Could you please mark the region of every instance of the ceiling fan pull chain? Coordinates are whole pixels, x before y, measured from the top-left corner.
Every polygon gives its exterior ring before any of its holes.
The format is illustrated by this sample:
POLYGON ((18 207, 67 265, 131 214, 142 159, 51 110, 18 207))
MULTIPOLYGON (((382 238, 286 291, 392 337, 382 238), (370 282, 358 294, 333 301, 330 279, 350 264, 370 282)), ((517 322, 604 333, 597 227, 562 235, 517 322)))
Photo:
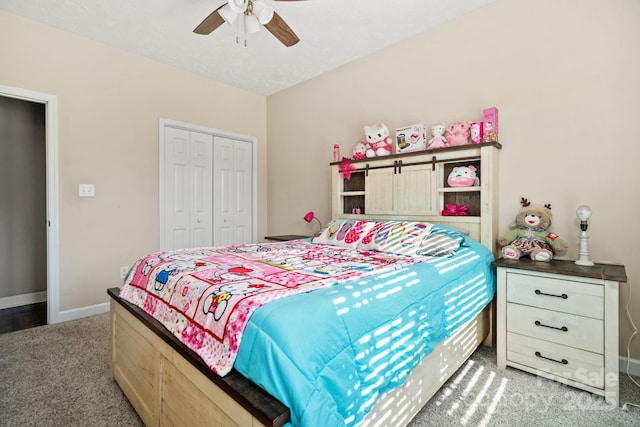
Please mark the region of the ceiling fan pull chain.
MULTIPOLYGON (((247 14, 245 13, 242 17, 241 22, 242 20, 243 34, 243 41, 244 47, 247 47, 247 24, 246 20, 247 18, 247 14)), ((249 1, 250 6, 251 5, 251 1, 249 1)))
POLYGON ((241 32, 240 28, 241 24, 240 21, 242 20, 237 20, 236 24, 235 22, 236 36, 236 43, 239 44, 240 44, 241 37, 240 36, 241 32))

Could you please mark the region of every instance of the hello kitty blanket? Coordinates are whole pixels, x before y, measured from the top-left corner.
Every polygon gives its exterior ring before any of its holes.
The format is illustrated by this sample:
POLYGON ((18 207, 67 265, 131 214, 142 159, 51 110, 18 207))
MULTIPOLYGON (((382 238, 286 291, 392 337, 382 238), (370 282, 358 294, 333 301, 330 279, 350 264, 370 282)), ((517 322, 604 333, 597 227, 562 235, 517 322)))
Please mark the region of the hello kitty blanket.
POLYGON ((154 253, 137 260, 120 291, 120 296, 141 308, 159 321, 176 337, 201 357, 208 366, 219 375, 224 376, 232 369, 247 322, 255 310, 268 302, 364 276, 395 269, 421 260, 407 256, 375 251, 369 252, 298 240, 287 242, 190 249, 154 253))

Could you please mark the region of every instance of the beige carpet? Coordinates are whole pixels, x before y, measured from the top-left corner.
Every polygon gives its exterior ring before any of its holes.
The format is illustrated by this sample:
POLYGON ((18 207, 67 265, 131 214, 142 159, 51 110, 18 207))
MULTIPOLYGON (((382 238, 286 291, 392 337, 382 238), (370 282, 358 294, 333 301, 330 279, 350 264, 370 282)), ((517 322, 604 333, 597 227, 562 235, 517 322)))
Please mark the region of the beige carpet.
MULTIPOLYGON (((141 422, 118 387, 109 377, 109 316, 105 314, 84 319, 0 335, 0 427, 19 426, 142 426, 141 422)), ((495 362, 495 349, 480 347, 471 358, 449 381, 412 422, 410 426, 581 426, 640 426, 640 408, 629 406, 629 412, 606 405, 600 397, 510 368, 503 371, 497 369, 495 362)), ((620 374, 621 404, 628 401, 640 405, 640 388, 633 384, 625 374, 620 374)))
POLYGON ((143 426, 141 421, 117 385, 111 380, 109 370, 109 315, 105 314, 69 322, 39 327, 0 335, 0 427, 52 426, 143 426))

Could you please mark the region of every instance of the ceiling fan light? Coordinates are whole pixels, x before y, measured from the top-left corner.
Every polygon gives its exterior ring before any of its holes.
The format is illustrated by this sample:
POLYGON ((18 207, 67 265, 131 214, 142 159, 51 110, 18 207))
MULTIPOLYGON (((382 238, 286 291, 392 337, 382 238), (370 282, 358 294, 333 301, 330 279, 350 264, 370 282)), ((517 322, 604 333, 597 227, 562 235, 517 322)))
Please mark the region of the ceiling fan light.
POLYGON ((244 16, 245 32, 248 33, 254 33, 259 32, 262 28, 262 27, 258 19, 255 15, 247 15, 249 16, 244 16))
POLYGON ((228 5, 223 6, 218 12, 221 17, 230 25, 233 25, 237 19, 237 17, 240 15, 236 12, 227 4, 228 5))
POLYGON ((248 6, 248 0, 229 0, 227 4, 233 11, 239 14, 244 13, 248 6))
POLYGON ((269 6, 265 6, 258 12, 256 12, 256 16, 258 17, 259 22, 263 25, 265 25, 270 22, 273 17, 274 13, 274 9, 273 8, 269 6))

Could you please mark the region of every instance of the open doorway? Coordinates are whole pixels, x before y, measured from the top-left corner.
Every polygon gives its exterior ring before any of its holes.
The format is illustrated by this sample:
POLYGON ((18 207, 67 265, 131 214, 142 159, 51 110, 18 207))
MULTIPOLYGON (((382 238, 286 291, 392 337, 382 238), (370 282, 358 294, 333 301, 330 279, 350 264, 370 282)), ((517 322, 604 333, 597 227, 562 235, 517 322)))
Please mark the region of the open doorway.
POLYGON ((0 333, 46 324, 46 293, 47 289, 46 274, 46 140, 45 105, 15 98, 0 97, 0 150, 3 154, 0 158, 0 235, 0 270, 2 274, 0 281, 0 333))
POLYGON ((0 266, 3 276, 0 285, 0 307, 12 322, 22 323, 10 315, 25 311, 30 319, 25 324, 34 326, 34 322, 54 323, 58 321, 58 252, 57 177, 57 100, 56 96, 0 85, 0 148, 3 154, 0 164, 0 228, 0 266), (38 314, 46 307, 46 315, 38 314))

